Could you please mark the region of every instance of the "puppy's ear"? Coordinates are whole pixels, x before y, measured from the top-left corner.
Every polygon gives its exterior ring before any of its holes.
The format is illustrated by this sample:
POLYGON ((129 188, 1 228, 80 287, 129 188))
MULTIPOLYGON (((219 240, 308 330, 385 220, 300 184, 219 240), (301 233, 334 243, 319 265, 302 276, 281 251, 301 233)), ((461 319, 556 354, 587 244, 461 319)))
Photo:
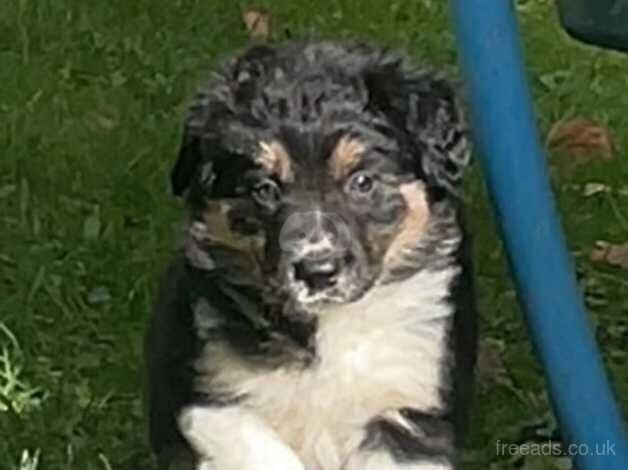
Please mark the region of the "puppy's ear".
POLYGON ((210 116, 210 99, 204 91, 200 91, 195 98, 191 106, 189 107, 185 122, 182 141, 179 150, 178 157, 172 170, 170 176, 171 190, 175 196, 181 196, 191 187, 195 176, 201 165, 211 159, 206 155, 208 147, 207 127, 209 122, 213 121, 214 116, 210 116))
POLYGON ((196 138, 190 138, 185 135, 179 151, 177 160, 171 172, 170 178, 171 190, 175 196, 180 196, 190 187, 193 178, 202 159, 200 139, 196 138))
POLYGON ((409 75, 402 71, 400 63, 396 62, 383 69, 369 74, 367 78, 367 86, 373 104, 388 116, 395 126, 403 128, 413 148, 417 174, 422 174, 433 184, 455 194, 470 159, 470 142, 468 130, 461 107, 452 88, 447 81, 427 73, 409 75))
POLYGON ((275 57, 275 49, 265 45, 253 45, 239 56, 224 64, 223 70, 216 75, 214 92, 209 94, 209 88, 202 88, 196 96, 189 109, 186 120, 183 139, 177 160, 171 174, 171 187, 174 194, 179 196, 185 193, 191 186, 194 178, 202 165, 202 181, 205 185, 209 180, 212 161, 217 157, 213 153, 217 143, 215 135, 217 131, 212 127, 219 127, 221 121, 231 114, 230 106, 228 103, 247 100, 256 93, 256 88, 259 84, 259 79, 265 75, 275 57))

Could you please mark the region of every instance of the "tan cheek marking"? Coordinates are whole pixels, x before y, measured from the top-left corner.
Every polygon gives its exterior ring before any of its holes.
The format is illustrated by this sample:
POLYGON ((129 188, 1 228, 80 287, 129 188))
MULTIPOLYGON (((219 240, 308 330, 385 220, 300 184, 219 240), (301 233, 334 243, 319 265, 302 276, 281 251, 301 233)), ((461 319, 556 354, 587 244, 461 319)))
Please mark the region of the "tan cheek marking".
POLYGON ((261 151, 257 157, 257 162, 261 164, 267 171, 278 178, 281 182, 290 182, 294 180, 294 171, 292 161, 288 153, 283 145, 276 141, 271 142, 260 142, 261 151))
POLYGON ((253 276, 261 275, 261 261, 264 255, 265 239, 264 234, 258 234, 245 236, 232 230, 229 218, 229 212, 241 210, 242 201, 224 199, 216 201, 209 202, 204 213, 202 222, 193 222, 188 230, 189 235, 195 244, 216 246, 229 249, 239 253, 243 256, 232 256, 229 262, 231 267, 235 269, 240 268, 250 272, 253 276))
POLYGON ((213 201, 208 203, 203 214, 204 226, 198 235, 208 242, 213 244, 228 245, 232 245, 237 239, 231 229, 228 218, 228 212, 232 209, 232 205, 227 201, 213 201))
POLYGON ((360 162, 365 149, 365 145, 357 139, 356 139, 345 136, 340 139, 333 152, 329 162, 329 171, 336 180, 341 180, 347 177, 351 172, 360 162))
POLYGON ((424 234, 428 224, 430 216, 424 185, 418 181, 402 185, 400 191, 405 201, 407 207, 405 216, 385 255, 384 265, 390 267, 403 259, 407 249, 414 248, 419 240, 424 234))

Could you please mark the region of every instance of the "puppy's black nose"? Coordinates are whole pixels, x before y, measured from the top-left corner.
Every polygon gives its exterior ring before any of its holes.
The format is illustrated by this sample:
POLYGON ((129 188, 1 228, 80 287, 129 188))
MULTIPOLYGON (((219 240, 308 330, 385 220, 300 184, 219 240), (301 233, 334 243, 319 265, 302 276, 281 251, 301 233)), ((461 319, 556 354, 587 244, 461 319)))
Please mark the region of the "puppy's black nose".
POLYGON ((339 259, 325 258, 321 259, 307 259, 299 261, 295 265, 295 278, 302 281, 312 290, 321 290, 332 286, 336 283, 338 274, 341 268, 339 259))

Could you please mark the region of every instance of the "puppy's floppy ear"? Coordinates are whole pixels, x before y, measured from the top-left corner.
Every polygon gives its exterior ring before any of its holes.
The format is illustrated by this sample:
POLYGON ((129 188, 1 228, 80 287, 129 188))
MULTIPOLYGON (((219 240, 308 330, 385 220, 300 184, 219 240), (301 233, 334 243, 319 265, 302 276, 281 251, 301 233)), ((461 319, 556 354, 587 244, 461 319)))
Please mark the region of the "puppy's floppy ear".
POLYGON ((200 91, 193 102, 189 109, 186 117, 182 140, 179 151, 177 160, 171 172, 170 178, 171 188, 174 195, 179 196, 183 195, 191 186, 195 175, 199 167, 207 158, 204 154, 207 146, 204 142, 206 139, 206 127, 210 119, 210 101, 208 96, 204 91, 200 91))
POLYGON ((470 159, 470 145, 469 134, 462 110, 452 88, 447 81, 427 73, 407 73, 402 70, 401 62, 397 61, 367 75, 366 83, 373 104, 388 116, 394 125, 404 129, 413 148, 417 173, 422 174, 434 185, 455 193, 470 159))
POLYGON ((185 135, 179 151, 177 160, 171 172, 170 178, 171 190, 175 196, 181 196, 190 186, 198 166, 202 159, 200 139, 196 138, 190 138, 185 135))
POLYGON ((203 165, 203 182, 208 183, 213 159, 217 156, 212 154, 217 144, 216 129, 224 119, 232 113, 231 107, 234 102, 245 101, 255 94, 260 78, 266 74, 270 63, 274 60, 276 52, 274 48, 264 45, 253 45, 239 56, 224 64, 223 70, 217 74, 210 86, 214 89, 203 88, 199 91, 189 109, 185 124, 183 140, 179 152, 178 158, 171 173, 171 187, 174 194, 179 196, 189 189, 199 168, 203 165))

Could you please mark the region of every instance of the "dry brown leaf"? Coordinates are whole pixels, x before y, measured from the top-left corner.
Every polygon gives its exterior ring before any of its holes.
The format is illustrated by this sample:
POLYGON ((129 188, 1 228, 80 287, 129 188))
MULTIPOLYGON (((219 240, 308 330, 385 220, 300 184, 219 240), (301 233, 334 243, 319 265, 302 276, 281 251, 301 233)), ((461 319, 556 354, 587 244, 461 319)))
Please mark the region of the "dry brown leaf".
POLYGON ((604 262, 610 265, 623 268, 624 269, 628 269, 628 244, 619 245, 601 241, 597 241, 595 247, 591 252, 590 259, 595 262, 604 262))
POLYGON ((270 39, 272 32, 272 16, 267 10, 251 7, 253 8, 248 8, 242 11, 242 20, 248 32, 253 39, 262 40, 266 40, 270 39))
POLYGON ((547 141, 547 145, 552 149, 561 150, 573 155, 575 162, 580 164, 589 162, 597 158, 609 160, 614 157, 615 147, 610 131, 604 126, 584 118, 576 118, 566 121, 560 121, 553 125, 548 134, 547 141))

